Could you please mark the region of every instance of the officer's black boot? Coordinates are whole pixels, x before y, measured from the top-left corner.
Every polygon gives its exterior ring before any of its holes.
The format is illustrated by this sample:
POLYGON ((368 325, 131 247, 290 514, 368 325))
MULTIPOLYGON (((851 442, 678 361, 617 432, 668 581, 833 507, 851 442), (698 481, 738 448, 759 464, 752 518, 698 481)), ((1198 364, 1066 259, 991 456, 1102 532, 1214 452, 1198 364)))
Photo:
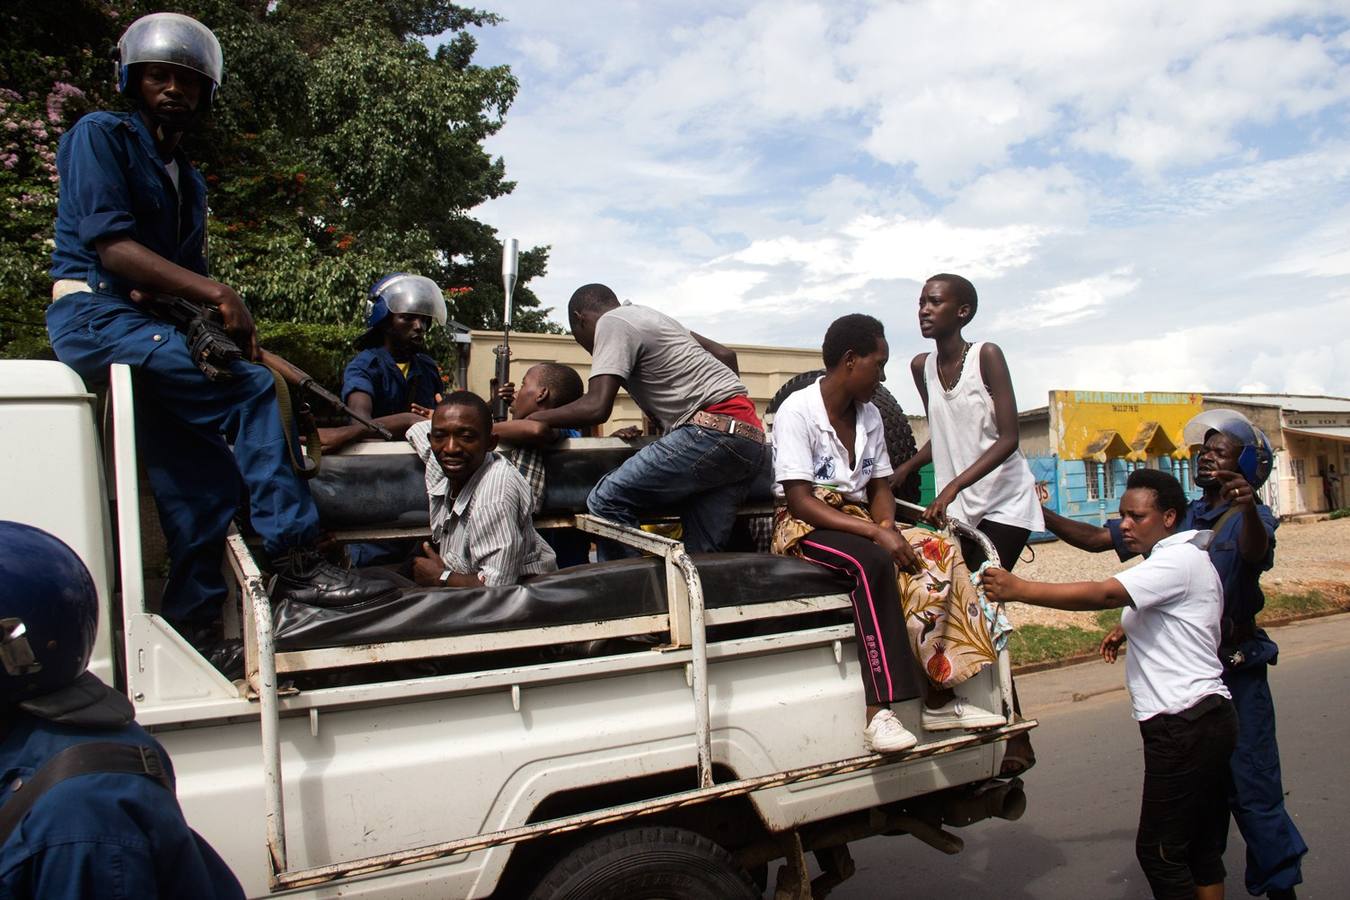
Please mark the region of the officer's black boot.
POLYGON ((273 561, 274 578, 270 590, 273 601, 289 600, 319 607, 344 607, 384 597, 398 590, 398 583, 377 573, 356 572, 334 565, 313 548, 295 549, 273 561))

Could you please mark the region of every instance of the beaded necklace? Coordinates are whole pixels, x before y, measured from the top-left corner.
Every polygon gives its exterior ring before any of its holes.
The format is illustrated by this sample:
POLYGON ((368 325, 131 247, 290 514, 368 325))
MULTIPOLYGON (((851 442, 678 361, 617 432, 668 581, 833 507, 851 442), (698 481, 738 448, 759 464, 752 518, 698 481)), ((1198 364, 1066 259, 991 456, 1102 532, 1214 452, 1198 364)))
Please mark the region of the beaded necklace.
POLYGON ((951 385, 948 385, 943 378, 940 362, 935 366, 937 371, 939 382, 944 391, 951 392, 956 386, 960 379, 971 343, 967 341, 964 346, 958 366, 956 375, 951 385))

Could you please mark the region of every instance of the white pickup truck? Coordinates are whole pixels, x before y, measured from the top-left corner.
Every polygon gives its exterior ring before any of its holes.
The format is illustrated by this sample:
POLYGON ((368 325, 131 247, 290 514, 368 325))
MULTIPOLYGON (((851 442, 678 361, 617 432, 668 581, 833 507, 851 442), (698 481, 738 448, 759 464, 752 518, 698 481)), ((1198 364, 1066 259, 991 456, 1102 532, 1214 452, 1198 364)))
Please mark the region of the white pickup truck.
MULTIPOLYGON (((246 676, 233 682, 222 675, 158 616, 145 587, 131 371, 115 366, 101 403, 71 370, 56 362, 0 362, 0 518, 28 522, 60 536, 86 560, 99 591, 102 613, 91 669, 133 699, 139 720, 172 754, 187 820, 224 856, 251 896, 446 898, 761 897, 774 867, 776 898, 820 897, 853 872, 847 843, 875 834, 909 834, 952 854, 962 842, 943 827, 1020 814, 1025 802, 1020 783, 995 780, 1007 738, 1035 725, 1012 714, 1007 656, 959 688, 974 704, 1006 711, 1006 725, 978 732, 924 734, 914 751, 885 756, 862 754, 862 693, 845 585, 808 563, 764 554, 716 554, 690 560, 678 542, 579 515, 564 521, 649 551, 647 559, 576 567, 519 587, 446 595, 418 588, 375 615, 274 608, 245 538, 232 533, 226 553, 235 594, 226 619, 245 643, 246 676), (803 854, 814 851, 821 872, 812 883, 803 854)), ((419 465, 401 444, 360 446, 350 460, 393 471, 419 465)), ((344 539, 418 534, 417 523, 364 529, 344 524, 344 539)), ((918 700, 897 712, 918 733, 918 700)), ((562 455, 586 454, 590 441, 575 441, 562 455)))

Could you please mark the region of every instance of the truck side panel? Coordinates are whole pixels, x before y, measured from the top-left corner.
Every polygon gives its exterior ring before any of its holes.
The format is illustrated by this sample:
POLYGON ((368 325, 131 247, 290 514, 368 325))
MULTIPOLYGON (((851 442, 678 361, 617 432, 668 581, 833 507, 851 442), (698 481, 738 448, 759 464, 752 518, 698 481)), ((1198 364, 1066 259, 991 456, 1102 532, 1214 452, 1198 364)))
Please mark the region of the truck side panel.
MULTIPOLYGON (((79 555, 89 569, 98 592, 101 610, 110 610, 113 578, 112 537, 106 510, 106 494, 94 415, 94 397, 70 368, 54 361, 5 361, 0 396, 4 408, 6 440, 0 442, 0 518, 27 523, 59 536, 79 555)), ((108 684, 115 684, 110 616, 101 614, 89 669, 108 684)))
MULTIPOLYGON (((669 667, 627 675, 522 687, 518 712, 508 691, 453 695, 391 705, 320 709, 312 715, 287 715, 282 722, 288 849, 293 867, 321 865, 525 824, 541 801, 556 793, 663 772, 691 770, 695 758, 692 705, 682 662, 669 667)), ((836 662, 832 639, 817 646, 716 659, 710 668, 714 758, 741 778, 861 755, 862 696, 856 660, 848 643, 841 644, 843 662, 836 662)), ((267 877, 257 723, 248 720, 229 725, 157 730, 179 769, 179 796, 190 821, 226 858, 252 895, 267 894, 267 877)), ((995 764, 993 748, 979 747, 956 754, 764 791, 752 796, 762 819, 773 830, 922 793, 945 785, 989 778, 995 764)), ((451 859, 446 866, 362 880, 343 889, 358 896, 480 897, 492 892, 506 864, 511 848, 496 848, 451 859)), ((917 700, 901 709, 901 716, 917 726, 917 700)))

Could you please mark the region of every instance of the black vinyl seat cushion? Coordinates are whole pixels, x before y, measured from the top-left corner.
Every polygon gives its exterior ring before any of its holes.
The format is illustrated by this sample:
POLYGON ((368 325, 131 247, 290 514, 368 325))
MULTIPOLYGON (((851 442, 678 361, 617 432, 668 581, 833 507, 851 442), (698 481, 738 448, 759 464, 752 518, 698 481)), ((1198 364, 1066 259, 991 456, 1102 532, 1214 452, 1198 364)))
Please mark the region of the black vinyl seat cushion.
MULTIPOLYGON (((377 455, 333 454, 324 456, 320 473, 308 483, 324 527, 333 530, 368 528, 426 528, 429 518, 423 464, 409 446, 407 452, 377 455)), ((545 492, 540 513, 555 515, 585 513, 587 496, 598 481, 650 441, 642 439, 617 448, 608 442, 573 439, 562 449, 545 454, 545 492)), ((768 454, 745 502, 749 506, 771 506, 773 482, 772 461, 768 454)))
MULTIPOLYGON (((408 587, 392 597, 332 610, 284 600, 274 608, 275 643, 279 652, 476 634, 537 627, 576 624, 664 613, 667 609, 663 561, 653 558, 641 558, 573 567, 514 586, 473 588, 440 588, 408 587)), ((795 558, 753 553, 723 553, 693 556, 703 587, 706 607, 713 609, 850 592, 853 581, 841 574, 795 558)))

